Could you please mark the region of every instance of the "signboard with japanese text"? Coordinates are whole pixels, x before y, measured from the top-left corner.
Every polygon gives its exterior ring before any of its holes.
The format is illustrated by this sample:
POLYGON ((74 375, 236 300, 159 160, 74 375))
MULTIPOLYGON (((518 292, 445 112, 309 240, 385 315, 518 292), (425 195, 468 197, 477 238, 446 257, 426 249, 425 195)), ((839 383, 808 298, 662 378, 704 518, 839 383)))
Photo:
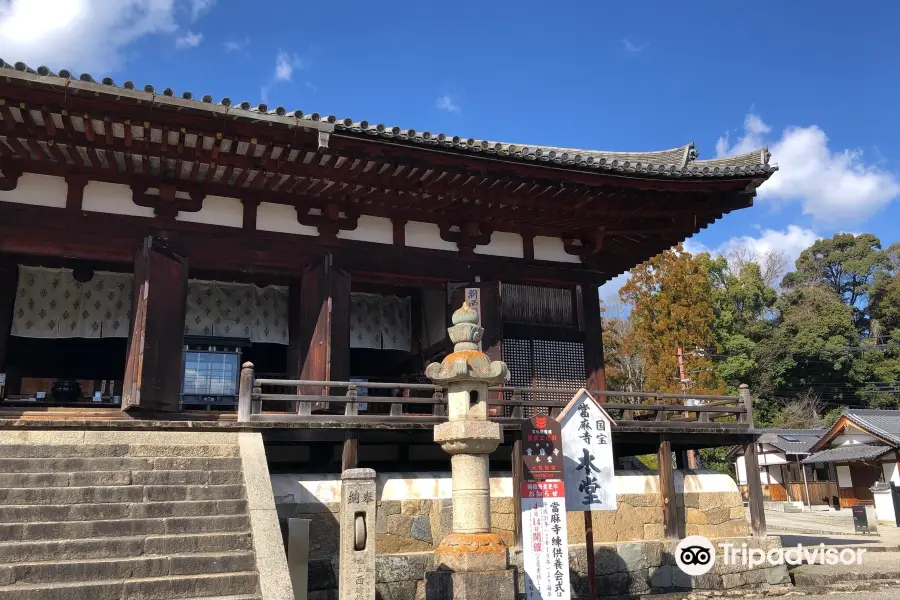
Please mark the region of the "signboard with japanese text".
POLYGON ((568 511, 616 510, 616 492, 611 427, 614 422, 602 407, 586 390, 581 389, 559 415, 559 419, 562 432, 562 451, 564 458, 566 505, 568 511))
POLYGON ((522 526, 526 600, 567 600, 571 597, 570 590, 567 531, 564 483, 560 481, 522 481, 521 487, 522 526))
POLYGON ((523 422, 522 427, 522 451, 525 481, 563 480, 563 467, 560 423, 549 416, 536 416, 523 422))

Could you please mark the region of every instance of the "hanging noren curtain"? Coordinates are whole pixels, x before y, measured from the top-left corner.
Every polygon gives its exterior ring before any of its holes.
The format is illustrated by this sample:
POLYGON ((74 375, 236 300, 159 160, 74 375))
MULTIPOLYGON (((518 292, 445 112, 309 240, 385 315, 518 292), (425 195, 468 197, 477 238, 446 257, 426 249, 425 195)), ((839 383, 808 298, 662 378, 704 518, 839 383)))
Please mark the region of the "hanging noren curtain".
POLYGON ((249 338, 252 342, 288 344, 288 288, 277 286, 269 286, 261 288, 256 285, 197 280, 189 280, 185 319, 185 335, 249 338))
POLYGON ((350 348, 389 349, 411 352, 411 332, 410 299, 392 296, 383 296, 372 294, 355 293, 351 295, 350 320, 350 348))
MULTIPOLYGON (((18 285, 11 336, 36 338, 92 338, 129 337, 134 276, 129 273, 95 272, 91 280, 83 283, 75 280, 71 270, 20 265, 18 285)), ((249 338, 252 342, 288 344, 288 288, 277 286, 259 287, 255 285, 195 280, 189 280, 185 317, 185 335, 249 338)))
POLYGON ((20 265, 18 286, 11 335, 20 337, 43 338, 94 338, 127 337, 129 332, 133 278, 132 274, 96 272, 91 280, 83 283, 75 280, 71 270, 24 266, 20 265))

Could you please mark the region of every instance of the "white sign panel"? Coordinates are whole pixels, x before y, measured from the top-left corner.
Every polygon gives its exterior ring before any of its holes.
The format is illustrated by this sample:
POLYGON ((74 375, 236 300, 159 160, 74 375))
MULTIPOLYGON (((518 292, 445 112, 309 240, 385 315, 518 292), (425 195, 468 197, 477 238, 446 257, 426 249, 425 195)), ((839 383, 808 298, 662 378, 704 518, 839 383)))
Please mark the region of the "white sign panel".
POLYGON ((572 511, 616 510, 616 494, 611 429, 612 420, 591 395, 582 388, 560 414, 564 463, 565 498, 567 510, 572 511))
POLYGON ((527 481, 521 483, 522 528, 525 577, 526 600, 567 600, 571 598, 570 591, 568 549, 564 482, 557 480, 527 481))

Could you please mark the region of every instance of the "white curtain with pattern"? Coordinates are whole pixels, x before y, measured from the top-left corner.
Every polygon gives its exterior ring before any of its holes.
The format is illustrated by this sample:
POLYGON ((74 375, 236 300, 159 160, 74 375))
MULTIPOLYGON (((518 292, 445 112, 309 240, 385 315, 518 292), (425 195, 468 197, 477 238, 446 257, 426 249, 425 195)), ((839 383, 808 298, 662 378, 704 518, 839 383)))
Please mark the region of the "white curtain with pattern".
POLYGON ((255 343, 267 343, 288 344, 288 291, 286 287, 276 286, 259 287, 253 284, 228 283, 213 281, 191 280, 188 286, 185 320, 185 335, 248 338, 255 343))
POLYGON ((358 293, 351 295, 350 322, 350 348, 389 349, 411 351, 411 320, 410 299, 406 297, 385 296, 358 293))
MULTIPOLYGON (((19 265, 18 284, 11 335, 35 338, 84 338, 129 337, 134 277, 129 273, 95 272, 90 281, 82 283, 75 280, 71 270, 19 265)), ((185 335, 249 338, 252 342, 288 344, 288 291, 286 287, 276 286, 259 287, 255 285, 197 280, 189 280, 185 315, 185 335)))
POLYGON ((18 286, 11 335, 22 337, 43 338, 82 338, 127 337, 129 332, 133 275, 120 273, 95 272, 91 280, 83 283, 75 280, 71 270, 24 266, 20 264, 18 286))

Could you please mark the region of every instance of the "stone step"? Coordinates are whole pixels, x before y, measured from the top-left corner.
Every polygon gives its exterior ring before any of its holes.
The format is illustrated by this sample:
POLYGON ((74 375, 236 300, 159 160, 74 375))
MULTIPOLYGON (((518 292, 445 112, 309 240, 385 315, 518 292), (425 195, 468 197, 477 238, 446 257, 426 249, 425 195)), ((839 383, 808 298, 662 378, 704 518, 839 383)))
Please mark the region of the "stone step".
POLYGON ((234 457, 227 458, 145 457, 102 457, 70 458, 0 458, 0 473, 49 473, 95 471, 177 470, 195 470, 212 471, 241 469, 241 459, 234 457))
POLYGON ((219 470, 215 471, 201 470, 112 470, 110 471, 87 471, 40 473, 10 473, 0 472, 0 488, 58 487, 109 486, 136 485, 175 485, 238 484, 242 483, 242 473, 238 470, 219 470))
POLYGON ((162 457, 201 458, 240 457, 239 447, 235 444, 198 445, 190 444, 0 444, 0 458, 64 458, 76 456, 85 458, 96 457, 145 457, 149 458, 162 457))
POLYGON ((252 549, 250 532, 239 533, 211 533, 176 535, 161 535, 42 541, 22 541, 0 542, 0 564, 11 563, 93 559, 93 558, 130 557, 145 555, 169 555, 176 554, 244 551, 252 549))
POLYGON ((160 518, 103 520, 0 524, 0 539, 7 541, 26 541, 49 540, 80 539, 148 535, 166 535, 221 532, 241 532, 249 530, 249 515, 232 515, 226 516, 182 517, 160 518))
POLYGON ((123 486, 0 488, 0 505, 95 504, 100 503, 188 501, 244 499, 244 485, 131 485, 123 486))
POLYGON ((87 504, 39 505, 6 505, 0 512, 0 523, 31 523, 65 521, 76 521, 178 517, 189 517, 245 514, 247 509, 247 500, 208 500, 196 501, 87 504))
POLYGON ((255 572, 241 572, 237 573, 141 578, 134 579, 98 580, 79 582, 31 584, 0 586, 0 600, 167 600, 228 595, 256 595, 258 588, 257 576, 255 572))
POLYGON ((136 578, 161 577, 169 575, 191 575, 251 571, 255 569, 254 553, 247 551, 182 554, 164 556, 156 555, 135 557, 24 563, 0 565, 0 585, 49 583, 136 578))

